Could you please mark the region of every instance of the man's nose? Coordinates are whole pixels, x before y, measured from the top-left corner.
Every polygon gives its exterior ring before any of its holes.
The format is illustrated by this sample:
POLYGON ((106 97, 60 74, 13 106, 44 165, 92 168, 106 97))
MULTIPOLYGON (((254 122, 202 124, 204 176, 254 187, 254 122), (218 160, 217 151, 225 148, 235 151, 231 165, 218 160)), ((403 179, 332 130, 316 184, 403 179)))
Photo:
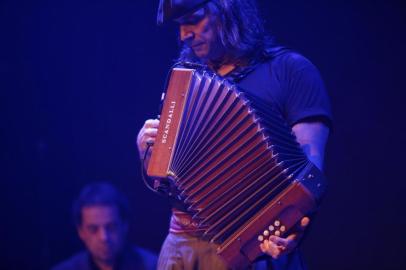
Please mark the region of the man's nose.
POLYGON ((109 231, 105 228, 101 228, 99 231, 99 238, 104 241, 105 241, 109 240, 110 236, 110 235, 109 231))
POLYGON ((181 26, 180 29, 180 38, 182 42, 186 42, 190 41, 194 39, 195 35, 193 31, 193 30, 186 26, 181 26))

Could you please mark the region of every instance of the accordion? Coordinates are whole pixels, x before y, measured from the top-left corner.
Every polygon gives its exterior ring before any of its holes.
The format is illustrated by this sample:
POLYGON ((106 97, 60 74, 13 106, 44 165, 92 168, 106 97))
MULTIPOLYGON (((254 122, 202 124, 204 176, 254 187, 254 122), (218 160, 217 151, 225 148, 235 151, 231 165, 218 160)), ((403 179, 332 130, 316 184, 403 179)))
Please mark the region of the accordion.
POLYGON ((201 237, 218 245, 217 252, 231 268, 241 268, 249 265, 263 255, 258 245, 271 235, 285 236, 303 216, 315 211, 325 190, 325 181, 321 171, 309 161, 297 141, 290 127, 272 105, 253 95, 243 91, 223 78, 203 70, 184 68, 173 68, 166 92, 163 96, 163 104, 158 132, 147 171, 148 175, 156 179, 166 179, 174 185, 182 204, 202 232, 201 237))

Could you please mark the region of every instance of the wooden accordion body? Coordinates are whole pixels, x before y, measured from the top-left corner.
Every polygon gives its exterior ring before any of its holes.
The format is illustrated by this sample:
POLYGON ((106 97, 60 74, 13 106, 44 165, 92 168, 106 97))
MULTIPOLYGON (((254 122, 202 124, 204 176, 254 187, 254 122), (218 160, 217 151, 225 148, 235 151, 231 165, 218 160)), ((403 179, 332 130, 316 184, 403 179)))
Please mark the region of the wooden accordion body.
POLYGON ((252 95, 242 92, 225 80, 207 72, 183 68, 173 68, 161 112, 161 118, 157 136, 148 168, 148 175, 155 178, 168 178, 176 188, 183 205, 203 231, 203 238, 218 244, 218 253, 230 267, 236 269, 245 267, 263 255, 258 245, 272 234, 284 236, 304 216, 314 211, 325 189, 324 176, 307 158, 294 136, 290 128, 271 105, 252 95))

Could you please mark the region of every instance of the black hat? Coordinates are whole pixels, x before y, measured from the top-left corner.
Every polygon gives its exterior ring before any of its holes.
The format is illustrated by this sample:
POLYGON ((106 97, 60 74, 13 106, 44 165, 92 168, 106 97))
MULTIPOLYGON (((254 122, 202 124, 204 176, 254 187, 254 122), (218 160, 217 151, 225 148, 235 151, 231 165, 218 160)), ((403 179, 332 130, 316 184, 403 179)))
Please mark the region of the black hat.
POLYGON ((211 0, 160 0, 157 17, 157 24, 160 25, 170 20, 178 18, 188 13, 196 10, 206 3, 211 0))

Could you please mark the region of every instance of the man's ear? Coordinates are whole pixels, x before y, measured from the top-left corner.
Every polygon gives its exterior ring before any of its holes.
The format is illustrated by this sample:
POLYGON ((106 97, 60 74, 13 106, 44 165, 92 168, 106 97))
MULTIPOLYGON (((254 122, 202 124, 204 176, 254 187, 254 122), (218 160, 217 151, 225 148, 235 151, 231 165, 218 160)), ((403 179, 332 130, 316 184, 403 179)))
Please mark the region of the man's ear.
POLYGON ((81 225, 78 225, 76 228, 79 238, 82 240, 84 239, 84 231, 81 225))

